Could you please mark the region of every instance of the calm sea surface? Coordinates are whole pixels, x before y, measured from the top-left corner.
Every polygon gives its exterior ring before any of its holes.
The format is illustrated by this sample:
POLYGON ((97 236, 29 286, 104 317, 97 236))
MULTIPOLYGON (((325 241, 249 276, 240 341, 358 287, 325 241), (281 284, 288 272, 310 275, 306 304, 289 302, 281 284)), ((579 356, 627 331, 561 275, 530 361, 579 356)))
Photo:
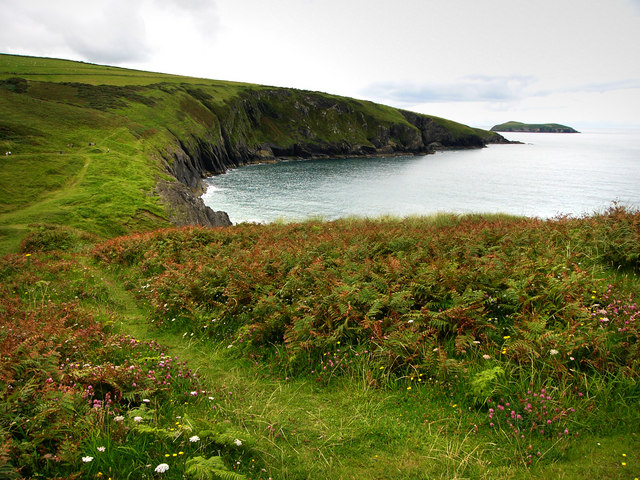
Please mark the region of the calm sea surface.
POLYGON ((388 157, 368 159, 333 159, 293 161, 247 166, 207 179, 208 188, 203 197, 204 202, 215 210, 227 211, 232 222, 270 222, 278 219, 297 220, 315 216, 331 219, 347 216, 375 217, 386 214, 401 216, 442 212, 466 213, 475 212, 498 212, 547 218, 562 214, 578 216, 604 210, 614 201, 634 207, 640 207, 640 130, 615 130, 603 129, 574 134, 507 133, 505 138, 525 142, 520 145, 492 145, 484 149, 441 152, 425 156, 388 157))

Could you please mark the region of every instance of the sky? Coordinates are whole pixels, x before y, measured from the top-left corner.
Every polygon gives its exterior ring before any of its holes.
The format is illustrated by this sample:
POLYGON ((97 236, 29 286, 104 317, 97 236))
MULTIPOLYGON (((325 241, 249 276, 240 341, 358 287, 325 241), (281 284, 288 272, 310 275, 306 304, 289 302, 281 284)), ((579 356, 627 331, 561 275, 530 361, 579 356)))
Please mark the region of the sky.
POLYGON ((450 119, 473 126, 485 127, 511 120, 533 123, 556 122, 579 128, 614 127, 640 127, 640 0, 158 0, 0 0, 0 53, 61 58, 168 73, 312 90, 364 99, 450 119))

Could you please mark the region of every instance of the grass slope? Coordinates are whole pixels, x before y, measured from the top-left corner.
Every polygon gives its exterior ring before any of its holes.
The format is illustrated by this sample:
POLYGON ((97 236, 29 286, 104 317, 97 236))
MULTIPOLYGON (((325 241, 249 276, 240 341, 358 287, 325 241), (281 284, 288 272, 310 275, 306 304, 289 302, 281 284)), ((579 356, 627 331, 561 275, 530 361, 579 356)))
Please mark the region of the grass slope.
POLYGON ((72 236, 51 235, 48 244, 30 244, 28 253, 6 255, 0 262, 0 474, 5 478, 156 478, 167 465, 162 478, 328 479, 373 478, 421 479, 592 478, 629 479, 640 474, 639 306, 640 213, 617 208, 585 219, 529 220, 498 215, 314 222, 285 225, 245 225, 228 229, 182 228, 117 238, 75 254, 52 250, 72 236))
MULTIPOLYGON (((159 180, 176 181, 170 173, 179 155, 189 154, 196 163, 206 149, 209 161, 225 156, 247 157, 268 145, 276 145, 285 154, 295 155, 295 145, 332 145, 339 150, 345 144, 376 150, 371 140, 385 131, 391 146, 413 141, 421 135, 397 109, 368 102, 319 93, 154 73, 54 59, 7 55, 0 55, 0 153, 13 152, 0 160, 0 252, 16 251, 20 242, 37 223, 69 226, 103 238, 168 226, 170 214, 154 189, 159 180)), ((449 132, 453 140, 473 137, 487 139, 491 134, 443 119, 430 117, 445 132, 449 132)), ((219 171, 225 165, 203 167, 219 171)))

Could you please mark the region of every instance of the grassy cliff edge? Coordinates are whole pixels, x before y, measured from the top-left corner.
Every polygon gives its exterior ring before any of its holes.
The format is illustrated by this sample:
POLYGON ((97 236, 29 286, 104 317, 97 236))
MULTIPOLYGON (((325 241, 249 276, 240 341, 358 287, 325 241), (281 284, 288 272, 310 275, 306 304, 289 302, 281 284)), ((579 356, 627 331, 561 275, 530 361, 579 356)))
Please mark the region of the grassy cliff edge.
POLYGON ((199 198, 202 177, 249 163, 286 157, 361 156, 401 153, 428 153, 437 148, 474 148, 505 140, 501 136, 440 118, 412 113, 373 103, 321 93, 153 73, 61 60, 0 54, 0 150, 5 155, 0 165, 0 251, 11 251, 36 222, 68 226, 105 238, 134 231, 145 231, 169 225, 201 224, 214 225, 228 224, 228 218, 205 207, 199 198))

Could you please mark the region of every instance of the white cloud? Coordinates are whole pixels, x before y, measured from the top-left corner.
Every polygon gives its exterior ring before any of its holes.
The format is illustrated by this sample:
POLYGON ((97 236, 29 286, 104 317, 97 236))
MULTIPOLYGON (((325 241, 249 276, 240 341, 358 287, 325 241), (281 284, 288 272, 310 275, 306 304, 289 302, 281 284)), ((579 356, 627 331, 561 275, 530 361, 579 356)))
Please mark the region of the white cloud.
POLYGON ((6 51, 15 51, 34 54, 63 55, 73 58, 105 63, 116 63, 142 60, 148 56, 151 47, 146 43, 144 23, 137 3, 124 0, 112 0, 99 3, 100 8, 89 8, 90 3, 72 0, 59 0, 52 2, 37 0, 26 2, 15 0, 6 0, 3 6, 8 13, 0 34, 0 46, 6 51))

